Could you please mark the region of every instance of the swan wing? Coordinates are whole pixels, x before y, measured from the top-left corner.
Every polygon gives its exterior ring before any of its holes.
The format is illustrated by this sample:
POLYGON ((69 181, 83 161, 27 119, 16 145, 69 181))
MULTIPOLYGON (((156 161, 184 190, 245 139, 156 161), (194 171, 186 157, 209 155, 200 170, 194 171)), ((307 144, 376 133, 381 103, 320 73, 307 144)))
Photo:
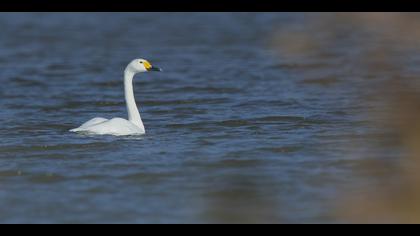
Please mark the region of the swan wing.
POLYGON ((89 127, 102 123, 107 121, 109 120, 101 117, 96 117, 84 123, 79 127, 71 130, 69 131, 74 132, 83 131, 89 127))
POLYGON ((86 122, 79 127, 80 128, 85 128, 96 125, 100 123, 108 121, 109 120, 101 117, 96 117, 98 118, 94 118, 86 122))

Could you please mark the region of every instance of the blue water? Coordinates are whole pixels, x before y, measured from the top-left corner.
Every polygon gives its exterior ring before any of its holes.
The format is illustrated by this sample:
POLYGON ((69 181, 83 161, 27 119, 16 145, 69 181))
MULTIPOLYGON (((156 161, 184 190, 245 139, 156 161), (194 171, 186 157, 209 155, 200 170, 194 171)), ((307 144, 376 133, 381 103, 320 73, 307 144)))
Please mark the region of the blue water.
POLYGON ((368 142, 376 132, 365 116, 371 105, 364 103, 361 89, 368 84, 355 68, 349 67, 347 59, 354 49, 341 45, 331 46, 325 53, 292 58, 277 51, 272 42, 277 34, 300 29, 317 16, 316 14, 278 13, 22 13, 1 13, 0 18, 0 118, 0 223, 215 223, 222 222, 243 223, 266 222, 289 223, 304 222, 317 223, 338 222, 334 212, 342 187, 357 186, 360 179, 353 169, 368 156, 356 154, 365 150, 357 144, 368 142), (94 117, 126 117, 122 79, 122 73, 128 61, 139 57, 148 59, 151 63, 164 69, 162 73, 141 74, 135 78, 135 94, 147 132, 143 137, 87 136, 67 132, 94 117))

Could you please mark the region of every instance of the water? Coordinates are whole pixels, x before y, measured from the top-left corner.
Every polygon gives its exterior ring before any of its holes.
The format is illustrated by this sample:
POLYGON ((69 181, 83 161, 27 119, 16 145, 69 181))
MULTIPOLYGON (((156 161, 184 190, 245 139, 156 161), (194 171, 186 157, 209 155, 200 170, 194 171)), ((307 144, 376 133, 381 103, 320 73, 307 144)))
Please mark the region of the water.
MULTIPOLYGON (((261 13, 91 13, 31 13, 13 14, 1 13, 0 18, 0 118, 0 223, 172 223, 265 222, 294 223, 298 222, 325 223, 339 222, 334 213, 337 199, 343 187, 364 185, 353 168, 374 155, 356 155, 366 149, 360 144, 373 141, 377 131, 365 114, 375 102, 365 103, 362 91, 369 83, 355 68, 347 65, 354 48, 344 45, 331 46, 327 53, 301 57, 290 57, 275 50, 271 45, 276 32, 300 29, 318 15, 261 13), (140 74, 135 80, 135 94, 147 132, 143 137, 86 136, 67 132, 94 117, 126 117, 122 83, 122 72, 128 61, 140 57, 164 69, 163 73, 140 74)), ((322 30, 317 37, 324 36, 322 30)))

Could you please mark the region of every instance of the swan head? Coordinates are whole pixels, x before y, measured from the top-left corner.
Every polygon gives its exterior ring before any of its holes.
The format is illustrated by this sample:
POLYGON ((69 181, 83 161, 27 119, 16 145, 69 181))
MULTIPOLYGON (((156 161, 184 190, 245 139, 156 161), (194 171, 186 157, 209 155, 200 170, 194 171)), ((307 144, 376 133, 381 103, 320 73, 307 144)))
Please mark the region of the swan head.
POLYGON ((148 61, 144 59, 133 59, 128 65, 126 69, 127 70, 128 70, 135 73, 139 73, 153 71, 161 71, 163 70, 159 68, 154 66, 148 61))

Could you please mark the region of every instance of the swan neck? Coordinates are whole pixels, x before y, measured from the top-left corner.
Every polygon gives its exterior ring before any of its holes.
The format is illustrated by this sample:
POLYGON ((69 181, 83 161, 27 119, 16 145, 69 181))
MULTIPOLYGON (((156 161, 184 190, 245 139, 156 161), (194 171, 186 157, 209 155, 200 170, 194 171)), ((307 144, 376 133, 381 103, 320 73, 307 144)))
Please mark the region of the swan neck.
POLYGON ((139 111, 136 104, 133 89, 133 80, 135 73, 128 69, 126 69, 124 73, 124 82, 125 98, 127 107, 128 115, 128 120, 137 126, 143 129, 144 131, 144 128, 139 111))

